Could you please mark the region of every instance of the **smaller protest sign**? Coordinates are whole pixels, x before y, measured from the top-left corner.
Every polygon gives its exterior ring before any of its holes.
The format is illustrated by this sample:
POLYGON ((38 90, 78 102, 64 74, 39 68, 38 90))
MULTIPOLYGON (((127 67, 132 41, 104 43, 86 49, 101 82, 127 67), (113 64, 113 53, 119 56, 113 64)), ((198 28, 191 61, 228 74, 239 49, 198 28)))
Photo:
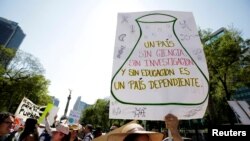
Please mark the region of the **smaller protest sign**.
POLYGON ((28 98, 24 97, 15 113, 15 116, 20 118, 24 120, 24 121, 28 118, 33 118, 37 119, 42 115, 44 108, 45 107, 41 107, 35 104, 30 100, 28 98))
POLYGON ((57 114, 59 110, 59 108, 52 104, 48 104, 46 107, 46 108, 41 117, 39 118, 38 123, 40 124, 42 124, 40 123, 45 124, 45 118, 48 113, 49 113, 48 117, 47 118, 48 121, 51 126, 55 121, 56 116, 57 118, 57 114))
POLYGON ((81 113, 77 111, 72 110, 71 109, 70 114, 68 118, 68 122, 70 125, 73 124, 77 124, 79 121, 81 113))

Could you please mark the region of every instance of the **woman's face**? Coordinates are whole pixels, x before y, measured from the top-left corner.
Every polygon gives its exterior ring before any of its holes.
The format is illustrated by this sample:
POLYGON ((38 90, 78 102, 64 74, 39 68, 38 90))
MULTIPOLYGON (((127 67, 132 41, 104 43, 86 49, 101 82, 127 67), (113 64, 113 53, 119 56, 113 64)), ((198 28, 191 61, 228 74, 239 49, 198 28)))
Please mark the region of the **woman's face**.
POLYGON ((58 141, 62 140, 65 135, 66 134, 64 134, 61 132, 55 131, 54 133, 53 131, 52 140, 54 141, 58 141))
POLYGON ((3 123, 0 124, 0 135, 4 135, 10 133, 12 128, 13 128, 14 122, 14 118, 11 116, 10 116, 4 120, 3 123))
POLYGON ((69 131, 71 132, 71 137, 75 138, 75 136, 76 138, 78 134, 78 130, 73 130, 69 131))

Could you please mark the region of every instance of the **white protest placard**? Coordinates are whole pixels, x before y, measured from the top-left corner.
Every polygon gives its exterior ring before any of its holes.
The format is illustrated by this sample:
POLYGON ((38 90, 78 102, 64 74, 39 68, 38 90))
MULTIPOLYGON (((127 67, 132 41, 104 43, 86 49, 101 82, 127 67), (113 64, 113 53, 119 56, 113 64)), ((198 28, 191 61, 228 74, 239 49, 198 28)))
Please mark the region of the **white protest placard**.
POLYGON ((24 121, 28 118, 33 118, 37 119, 42 115, 43 111, 43 110, 40 109, 45 109, 44 106, 41 107, 35 104, 30 100, 28 98, 24 97, 19 105, 19 106, 15 113, 15 116, 24 120, 24 121))
POLYGON ((68 124, 70 125, 74 124, 78 124, 79 122, 79 121, 81 114, 79 111, 71 110, 68 118, 68 124))
POLYGON ((208 81, 209 77, 207 67, 206 60, 193 16, 191 12, 161 11, 149 11, 147 12, 121 13, 118 14, 114 53, 113 60, 113 71, 111 83, 111 92, 109 117, 112 119, 130 119, 153 120, 163 120, 166 114, 171 113, 175 115, 180 119, 194 119, 203 117, 208 103, 208 81))
POLYGON ((48 121, 51 126, 55 121, 55 117, 57 117, 57 112, 58 114, 59 109, 58 107, 50 103, 49 104, 48 103, 46 107, 45 105, 45 109, 43 113, 40 117, 38 121, 38 123, 42 123, 45 124, 45 118, 48 113, 49 113, 48 117, 47 118, 48 121))

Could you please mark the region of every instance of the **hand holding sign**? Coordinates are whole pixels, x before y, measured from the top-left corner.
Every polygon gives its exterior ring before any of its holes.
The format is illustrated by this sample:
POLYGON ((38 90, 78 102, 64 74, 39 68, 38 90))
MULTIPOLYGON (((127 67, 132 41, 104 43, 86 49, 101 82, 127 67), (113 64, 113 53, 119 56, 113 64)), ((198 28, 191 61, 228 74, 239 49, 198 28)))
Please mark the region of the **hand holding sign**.
POLYGON ((177 117, 171 114, 167 114, 165 117, 165 120, 166 128, 170 130, 171 136, 173 137, 174 141, 181 141, 182 139, 178 129, 179 123, 179 121, 177 117))

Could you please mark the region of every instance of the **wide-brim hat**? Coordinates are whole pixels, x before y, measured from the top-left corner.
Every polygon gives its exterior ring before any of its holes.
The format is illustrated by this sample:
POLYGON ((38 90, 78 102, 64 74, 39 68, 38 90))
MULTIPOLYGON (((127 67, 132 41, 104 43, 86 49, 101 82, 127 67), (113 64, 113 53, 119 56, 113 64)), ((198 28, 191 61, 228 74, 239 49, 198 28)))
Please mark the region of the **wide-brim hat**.
POLYGON ((107 141, 108 136, 112 134, 119 133, 121 133, 122 129, 127 125, 132 123, 136 123, 138 121, 134 120, 122 126, 107 133, 106 134, 93 139, 92 141, 107 141))
POLYGON ((76 124, 72 124, 74 125, 69 125, 69 129, 72 130, 79 130, 80 128, 80 126, 76 124))
POLYGON ((133 123, 129 124, 125 126, 124 127, 121 131, 122 132, 118 133, 111 134, 107 137, 107 141, 123 141, 125 137, 129 135, 130 134, 143 134, 148 135, 148 136, 150 140, 151 141, 162 141, 163 137, 163 134, 158 132, 149 131, 145 131, 145 129, 140 125, 136 123, 133 123))

